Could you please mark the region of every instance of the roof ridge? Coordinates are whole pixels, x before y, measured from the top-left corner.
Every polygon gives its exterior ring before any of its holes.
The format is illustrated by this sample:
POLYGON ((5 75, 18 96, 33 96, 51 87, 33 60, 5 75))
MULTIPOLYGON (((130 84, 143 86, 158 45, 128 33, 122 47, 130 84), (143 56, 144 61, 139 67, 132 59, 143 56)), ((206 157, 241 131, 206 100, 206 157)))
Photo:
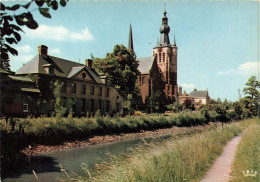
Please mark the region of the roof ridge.
POLYGON ((54 58, 63 60, 69 62, 79 64, 83 66, 87 66, 85 65, 86 64, 80 63, 66 59, 54 56, 50 55, 47 56, 52 57, 54 58))

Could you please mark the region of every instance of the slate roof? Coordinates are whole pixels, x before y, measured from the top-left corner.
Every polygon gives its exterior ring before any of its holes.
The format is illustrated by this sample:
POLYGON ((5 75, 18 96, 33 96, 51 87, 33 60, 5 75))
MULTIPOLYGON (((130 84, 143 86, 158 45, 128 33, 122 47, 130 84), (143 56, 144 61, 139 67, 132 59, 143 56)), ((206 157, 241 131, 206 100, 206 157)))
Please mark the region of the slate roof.
POLYGON ((16 74, 27 74, 34 73, 47 74, 43 66, 50 65, 52 65, 54 75, 62 77, 70 78, 72 77, 80 71, 85 68, 86 68, 89 73, 97 83, 103 83, 99 78, 99 76, 93 69, 89 68, 83 64, 74 62, 64 59, 48 55, 49 56, 37 55, 30 61, 17 71, 16 74))
POLYGON ((77 73, 82 70, 85 66, 80 66, 76 67, 72 67, 70 72, 69 73, 67 77, 70 78, 72 77, 77 73))
POLYGON ((139 66, 138 68, 142 75, 143 74, 148 74, 150 72, 154 59, 154 57, 143 57, 145 58, 140 58, 136 59, 139 61, 139 66))
POLYGON ((193 97, 207 97, 208 96, 208 92, 206 89, 205 91, 203 90, 199 91, 198 89, 197 91, 195 90, 193 91, 189 94, 193 97))

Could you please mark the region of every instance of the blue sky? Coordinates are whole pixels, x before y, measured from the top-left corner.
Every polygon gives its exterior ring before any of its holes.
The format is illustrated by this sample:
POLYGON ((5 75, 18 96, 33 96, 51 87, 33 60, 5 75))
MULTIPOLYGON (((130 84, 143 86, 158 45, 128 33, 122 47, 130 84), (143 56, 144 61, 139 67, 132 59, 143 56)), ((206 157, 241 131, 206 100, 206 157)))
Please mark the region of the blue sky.
MULTIPOLYGON (((137 1, 88 0, 70 0, 65 8, 59 7, 58 11, 51 11, 52 18, 48 19, 41 16, 37 10, 32 13, 40 26, 37 30, 30 30, 23 28, 25 32, 22 36, 21 42, 15 46, 19 52, 19 56, 15 57, 11 56, 11 69, 15 71, 37 54, 37 46, 43 44, 49 47, 49 54, 55 56, 74 61, 84 63, 85 58, 90 58, 90 54, 102 58, 108 53, 112 51, 115 44, 119 44, 128 45, 129 26, 131 21, 133 31, 134 47, 137 57, 146 57, 152 55, 152 48, 156 45, 157 40, 160 36, 159 30, 164 8, 164 2, 166 2, 166 7, 168 19, 168 23, 171 29, 170 34, 169 32, 171 44, 175 33, 178 49, 178 85, 188 92, 192 91, 195 87, 199 90, 204 90, 208 89, 210 97, 215 99, 219 98, 234 101, 238 99, 238 89, 243 90, 244 84, 251 75, 255 75, 259 78, 259 27, 258 12, 260 8, 259 2, 254 1, 161 1, 135 0, 137 1)), ((16 3, 25 4, 25 1, 4 1, 4 4, 12 4, 16 3)))

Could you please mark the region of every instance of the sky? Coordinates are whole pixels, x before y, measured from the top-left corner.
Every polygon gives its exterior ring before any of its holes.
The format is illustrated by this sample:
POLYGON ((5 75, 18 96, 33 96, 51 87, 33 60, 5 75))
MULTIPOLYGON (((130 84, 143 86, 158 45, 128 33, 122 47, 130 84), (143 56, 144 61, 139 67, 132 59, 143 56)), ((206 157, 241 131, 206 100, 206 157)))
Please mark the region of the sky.
MULTIPOLYGON (((18 44, 14 46, 18 51, 19 55, 10 57, 10 63, 12 71, 17 71, 25 63, 37 55, 37 48, 40 44, 48 46, 50 55, 55 56, 84 64, 86 59, 91 57, 91 53, 94 57, 104 58, 108 52, 112 52, 114 45, 119 44, 128 45, 129 28, 131 23, 133 32, 134 50, 138 58, 152 56, 152 51, 155 46, 160 35, 159 29, 161 25, 161 19, 165 8, 167 12, 168 24, 171 29, 169 34, 171 44, 175 34, 178 51, 178 85, 182 87, 188 93, 195 89, 200 90, 208 90, 210 97, 214 99, 221 98, 221 100, 227 99, 231 101, 235 101, 239 99, 239 91, 243 97, 243 89, 250 76, 255 75, 259 81, 260 66, 259 59, 259 46, 260 42, 259 33, 260 29, 259 27, 260 21, 259 17, 260 5, 259 1, 226 1, 207 0, 194 1, 184 0, 181 1, 160 0, 70 0, 65 8, 61 7, 56 11, 50 10, 52 18, 50 19, 41 16, 39 12, 32 7, 30 9, 39 26, 37 30, 30 30, 23 26, 22 40, 18 44)), ((20 4, 26 4, 26 1, 2 1, 5 5, 20 4)))

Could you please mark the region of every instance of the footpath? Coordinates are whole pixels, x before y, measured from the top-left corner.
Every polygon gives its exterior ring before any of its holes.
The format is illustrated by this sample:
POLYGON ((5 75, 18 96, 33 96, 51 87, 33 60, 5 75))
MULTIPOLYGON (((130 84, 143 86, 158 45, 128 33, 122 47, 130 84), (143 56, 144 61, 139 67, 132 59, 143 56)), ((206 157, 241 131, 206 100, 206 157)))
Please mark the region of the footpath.
POLYGON ((201 182, 227 182, 230 180, 230 176, 231 168, 237 149, 237 145, 239 144, 241 137, 241 135, 239 135, 230 140, 224 148, 224 149, 221 155, 217 159, 214 163, 212 167, 208 172, 201 182))

